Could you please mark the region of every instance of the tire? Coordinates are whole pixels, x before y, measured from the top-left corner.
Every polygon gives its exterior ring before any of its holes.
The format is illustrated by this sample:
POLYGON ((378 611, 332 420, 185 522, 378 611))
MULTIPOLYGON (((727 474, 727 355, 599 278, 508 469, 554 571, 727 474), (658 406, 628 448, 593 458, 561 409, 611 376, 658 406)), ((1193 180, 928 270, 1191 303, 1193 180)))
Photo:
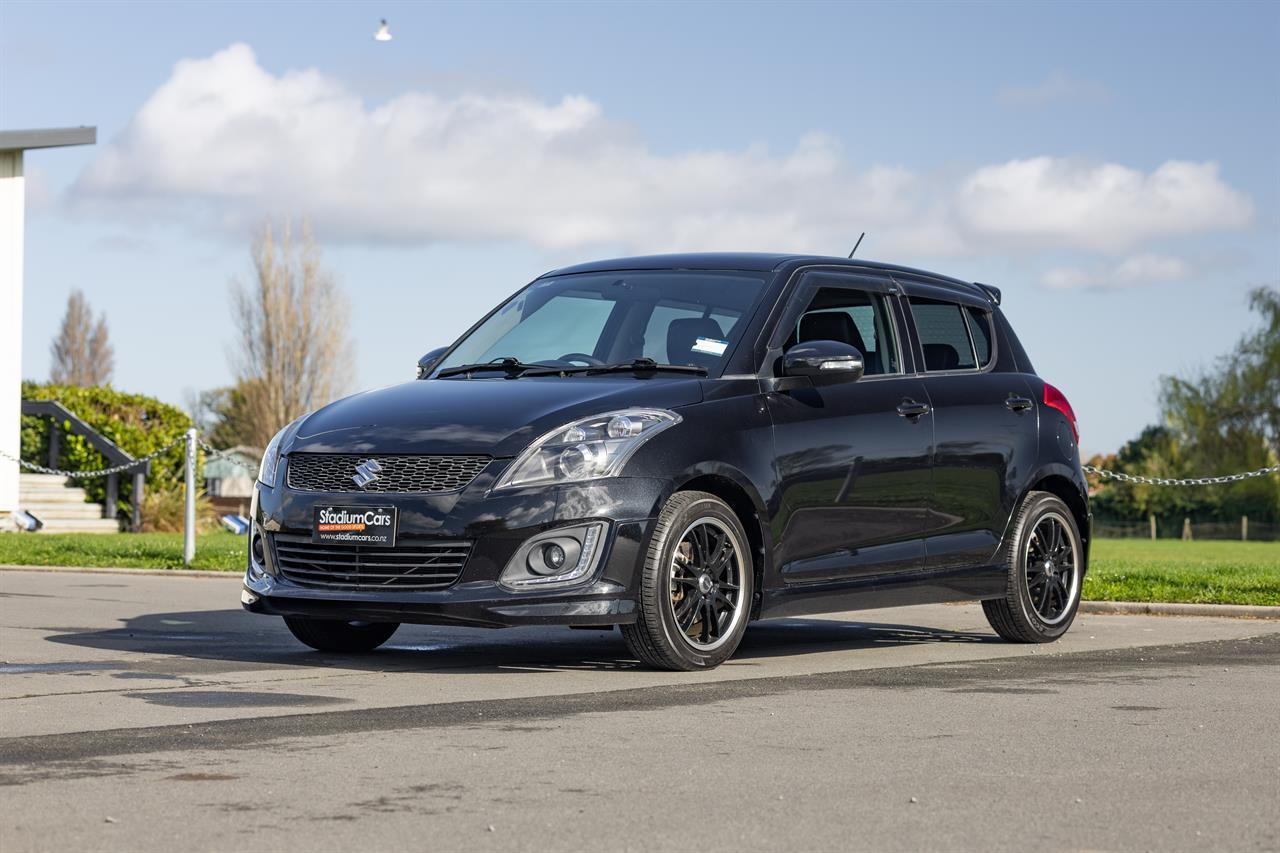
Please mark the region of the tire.
POLYGON ((738 647, 750 617, 754 591, 754 569, 748 536, 732 509, 714 495, 693 491, 674 493, 661 510, 643 564, 636 623, 620 626, 629 650, 646 665, 663 670, 690 671, 712 668, 727 660, 738 647))
POLYGON ((1083 545, 1076 521, 1068 506, 1057 496, 1047 492, 1032 491, 1024 500, 1017 514, 1001 558, 1008 569, 1006 592, 1003 598, 983 601, 983 610, 991 627, 1006 641, 1021 643, 1039 643, 1052 642, 1065 634, 1073 621, 1079 605, 1084 573, 1083 545), (1054 530, 1061 538, 1055 541, 1054 530))
POLYGON ((370 623, 320 619, 298 616, 287 616, 283 618, 290 631, 298 640, 316 650, 340 653, 364 653, 372 651, 387 641, 399 627, 399 623, 370 623))

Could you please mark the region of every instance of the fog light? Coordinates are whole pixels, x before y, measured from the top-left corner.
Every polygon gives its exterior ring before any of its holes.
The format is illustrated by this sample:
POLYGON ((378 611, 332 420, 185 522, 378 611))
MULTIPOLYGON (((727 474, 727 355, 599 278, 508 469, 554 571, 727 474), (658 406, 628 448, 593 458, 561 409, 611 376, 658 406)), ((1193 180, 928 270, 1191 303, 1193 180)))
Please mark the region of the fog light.
POLYGON ((252 537, 251 546, 251 556, 253 561, 260 566, 265 566, 265 557, 263 540, 261 535, 255 532, 252 537))
POLYGON ((564 549, 559 545, 554 543, 550 543, 543 548, 543 560, 546 565, 553 570, 559 570, 564 564, 566 555, 564 549))
POLYGON ((577 540, 571 537, 558 537, 553 540, 537 544, 529 550, 526 562, 530 573, 543 576, 557 574, 578 558, 581 548, 577 540))

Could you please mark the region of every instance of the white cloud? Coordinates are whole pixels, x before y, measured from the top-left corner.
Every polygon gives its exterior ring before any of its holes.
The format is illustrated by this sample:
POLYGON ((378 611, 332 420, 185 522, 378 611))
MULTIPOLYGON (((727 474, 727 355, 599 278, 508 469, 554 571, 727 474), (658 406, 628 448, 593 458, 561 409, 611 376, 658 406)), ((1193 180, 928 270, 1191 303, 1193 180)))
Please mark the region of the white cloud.
POLYGON ((1116 164, 1085 164, 1047 157, 1036 157, 978 169, 959 189, 958 212, 973 234, 1027 245, 1060 246, 1116 253, 1155 238, 1242 227, 1251 221, 1254 209, 1249 197, 1220 181, 1217 164, 1169 160, 1149 174, 1116 164))
POLYGON ((802 136, 792 149, 778 154, 761 145, 655 154, 636 131, 606 118, 599 103, 577 94, 550 103, 525 95, 403 93, 375 107, 317 69, 274 74, 260 67, 250 47, 238 43, 208 58, 181 61, 117 139, 102 148, 70 193, 77 208, 117 218, 129 214, 237 234, 268 216, 310 215, 325 240, 426 242, 516 240, 556 249, 600 245, 639 251, 735 248, 843 253, 860 230, 869 231, 869 253, 884 257, 1032 250, 1048 246, 1114 251, 1131 249, 1147 239, 1244 224, 1252 214, 1248 198, 1221 182, 1214 164, 1169 162, 1149 175, 1114 164, 1083 166, 1045 157, 984 167, 966 178, 929 180, 899 165, 851 165, 834 139, 818 132, 802 136))
POLYGON ((1111 99, 1110 91, 1100 83, 1073 77, 1061 71, 1054 71, 1042 81, 1034 85, 1008 87, 1001 91, 999 97, 1000 101, 1006 105, 1016 107, 1038 107, 1067 102, 1088 103, 1103 103, 1111 99))
POLYGON ((1140 254, 1128 258, 1116 265, 1090 268, 1068 267, 1057 267, 1049 270, 1042 276, 1042 284, 1048 288, 1058 290, 1113 290, 1153 284, 1170 283, 1188 278, 1193 272, 1191 265, 1183 259, 1170 256, 1151 254, 1140 254))

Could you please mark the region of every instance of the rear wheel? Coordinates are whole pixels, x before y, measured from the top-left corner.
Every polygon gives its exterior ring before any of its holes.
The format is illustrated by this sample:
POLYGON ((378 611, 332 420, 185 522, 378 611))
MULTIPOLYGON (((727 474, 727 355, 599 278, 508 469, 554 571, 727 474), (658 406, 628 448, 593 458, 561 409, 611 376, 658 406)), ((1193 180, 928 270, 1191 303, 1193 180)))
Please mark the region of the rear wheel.
POLYGON ((714 495, 692 491, 673 494, 661 511, 644 563, 637 623, 622 626, 622 634, 631 652, 647 665, 667 670, 694 670, 715 667, 733 655, 745 631, 753 595, 753 567, 746 534, 733 511, 714 495))
POLYGON ((373 623, 353 621, 329 620, 298 616, 285 616, 284 620, 288 628, 299 641, 317 650, 342 653, 360 653, 372 651, 387 641, 399 627, 399 623, 373 623))
POLYGON ((1031 643, 1050 642, 1065 634, 1076 614, 1082 589, 1084 565, 1082 540, 1073 515, 1065 503, 1055 495, 1045 492, 1030 492, 1019 511, 1005 553, 1008 574, 1006 594, 1003 598, 983 602, 984 611, 991 626, 1003 638, 1012 642, 1031 643))

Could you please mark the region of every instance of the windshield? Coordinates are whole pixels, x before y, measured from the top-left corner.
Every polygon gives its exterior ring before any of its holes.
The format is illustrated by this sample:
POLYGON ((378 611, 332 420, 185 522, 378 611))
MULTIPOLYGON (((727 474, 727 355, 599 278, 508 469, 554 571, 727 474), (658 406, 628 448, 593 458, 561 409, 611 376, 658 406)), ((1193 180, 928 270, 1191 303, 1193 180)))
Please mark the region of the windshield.
POLYGON ((765 275, 743 272, 666 270, 569 275, 537 280, 521 291, 461 341, 436 371, 509 358, 523 364, 562 367, 627 363, 646 357, 659 364, 690 365, 719 374, 765 286, 765 275))

